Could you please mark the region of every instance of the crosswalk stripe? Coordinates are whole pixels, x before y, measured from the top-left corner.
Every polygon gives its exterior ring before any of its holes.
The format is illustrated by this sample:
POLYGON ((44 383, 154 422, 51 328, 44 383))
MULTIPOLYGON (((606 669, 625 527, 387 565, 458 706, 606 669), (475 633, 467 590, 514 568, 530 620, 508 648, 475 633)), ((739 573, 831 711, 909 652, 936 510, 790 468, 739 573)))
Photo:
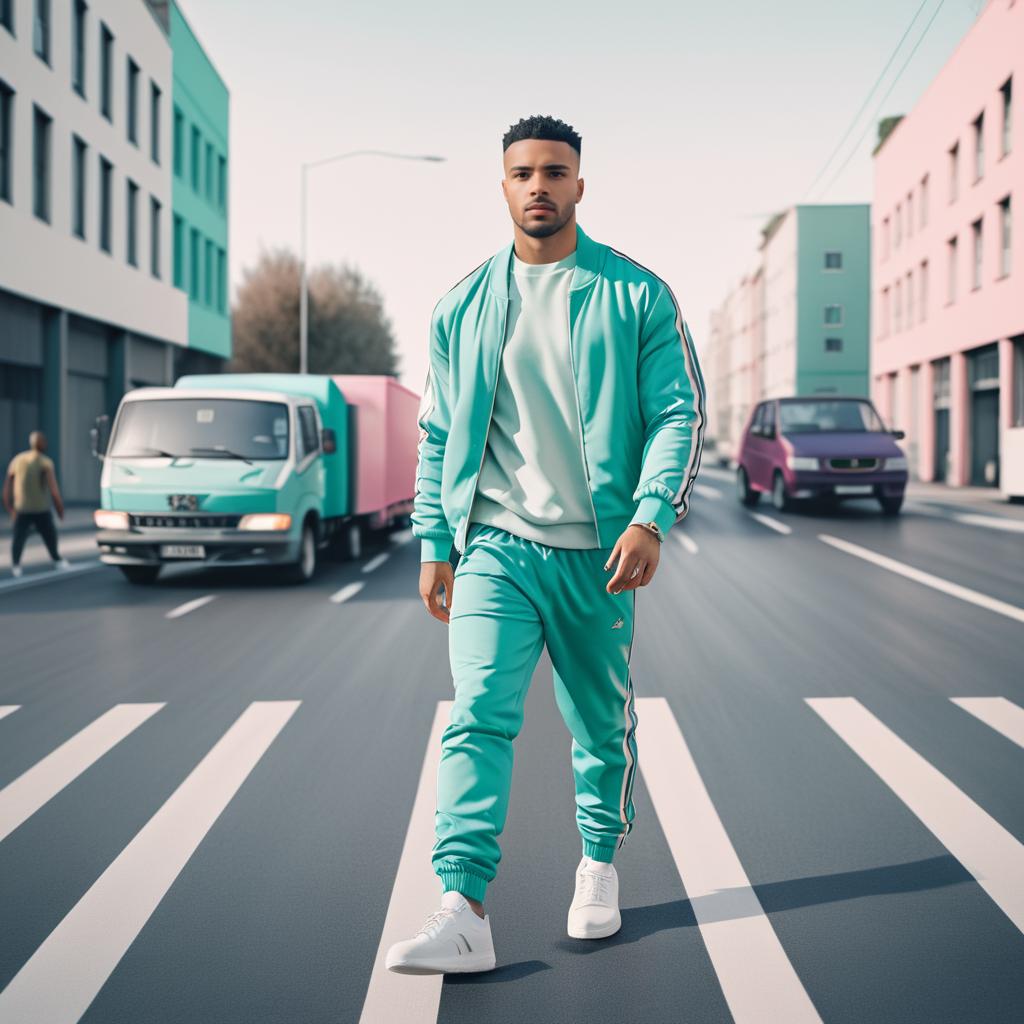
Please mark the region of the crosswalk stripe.
POLYGON ((807 702, 852 750, 863 760, 963 865, 1018 928, 1024 932, 1024 845, 853 697, 805 698, 807 702))
POLYGON ((440 882, 432 867, 431 853, 435 838, 436 785, 443 733, 450 719, 453 701, 439 701, 427 746, 412 810, 359 1024, 377 1024, 384 1021, 401 1021, 405 1024, 436 1024, 444 975, 398 975, 387 970, 384 959, 392 943, 412 937, 430 913, 438 909, 441 893, 440 882))
POLYGON ((974 697, 972 698, 950 698, 953 702, 976 717, 989 726, 1020 746, 1024 747, 1024 709, 1003 697, 974 697))
POLYGON ((242 714, 50 934, 0 994, 0 1024, 27 1021, 45 1021, 49 1024, 73 1024, 82 1016, 211 827, 300 704, 296 701, 254 701, 242 714))
POLYGON ((820 540, 840 550, 939 591, 986 609, 1006 616, 1020 622, 1024 622, 1024 609, 931 574, 848 541, 825 534, 817 534, 820 540))
POLYGON ((727 1003, 737 1024, 763 1024, 766 1020, 800 1024, 821 1020, 766 916, 713 805, 668 702, 662 697, 637 699, 637 712, 644 737, 640 768, 727 1003))
POLYGON ((0 708, 0 719, 1 719, 13 713, 19 709, 21 705, 2 705, 0 708))
POLYGON ((163 707, 165 703, 133 703, 116 705, 62 744, 0 791, 0 842, 101 757, 163 707))

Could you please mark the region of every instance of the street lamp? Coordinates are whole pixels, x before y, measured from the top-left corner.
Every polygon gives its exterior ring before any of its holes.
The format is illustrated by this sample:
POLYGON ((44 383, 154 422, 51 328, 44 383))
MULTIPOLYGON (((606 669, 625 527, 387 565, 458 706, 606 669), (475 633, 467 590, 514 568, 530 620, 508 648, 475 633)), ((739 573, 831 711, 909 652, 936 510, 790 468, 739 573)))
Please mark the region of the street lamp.
POLYGON ((420 160, 434 162, 443 162, 446 158, 441 156, 406 154, 377 150, 356 150, 316 161, 306 162, 301 165, 301 267, 300 328, 300 374, 308 374, 308 300, 307 277, 307 228, 306 224, 307 190, 307 173, 310 168, 359 155, 369 154, 401 159, 420 160))

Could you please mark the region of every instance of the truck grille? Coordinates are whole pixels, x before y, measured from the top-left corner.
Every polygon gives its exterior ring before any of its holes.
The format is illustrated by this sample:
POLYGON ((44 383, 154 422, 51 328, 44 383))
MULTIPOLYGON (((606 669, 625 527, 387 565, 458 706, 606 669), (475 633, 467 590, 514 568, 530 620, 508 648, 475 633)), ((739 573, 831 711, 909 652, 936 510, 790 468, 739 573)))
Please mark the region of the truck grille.
POLYGON ((829 465, 831 469, 843 471, 865 471, 877 469, 879 459, 875 457, 866 457, 864 458, 833 458, 829 459, 829 465))
POLYGON ((175 514, 130 514, 130 526, 135 527, 212 529, 237 528, 241 515, 175 514))

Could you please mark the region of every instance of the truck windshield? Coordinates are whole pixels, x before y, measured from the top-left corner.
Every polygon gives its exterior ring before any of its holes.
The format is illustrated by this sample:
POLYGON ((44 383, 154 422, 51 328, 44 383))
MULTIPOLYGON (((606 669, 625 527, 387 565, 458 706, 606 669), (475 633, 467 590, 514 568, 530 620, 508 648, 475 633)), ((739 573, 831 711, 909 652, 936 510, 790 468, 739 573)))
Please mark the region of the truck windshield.
POLYGON ((112 457, 176 456, 221 458, 236 457, 251 460, 281 460, 287 458, 289 439, 288 406, 280 402, 215 398, 205 399, 183 398, 126 402, 120 413, 108 453, 112 457))
POLYGON ((807 400, 803 401, 783 401, 779 402, 780 431, 784 434, 816 432, 883 432, 885 428, 870 402, 851 400, 807 400))

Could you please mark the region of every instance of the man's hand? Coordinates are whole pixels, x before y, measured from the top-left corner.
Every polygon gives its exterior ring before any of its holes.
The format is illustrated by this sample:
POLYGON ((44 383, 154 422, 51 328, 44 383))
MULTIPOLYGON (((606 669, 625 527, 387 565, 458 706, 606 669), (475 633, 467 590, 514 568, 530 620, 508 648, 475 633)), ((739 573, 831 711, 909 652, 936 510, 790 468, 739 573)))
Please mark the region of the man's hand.
POLYGON ((618 568, 606 586, 607 591, 614 594, 624 590, 628 590, 647 585, 653 577, 659 561, 661 542, 651 531, 637 524, 631 524, 619 537, 605 566, 606 572, 612 567, 618 557, 618 568))
POLYGON ((421 563, 419 592, 429 613, 434 617, 447 624, 449 620, 452 604, 454 581, 454 572, 449 561, 429 561, 421 563), (446 604, 441 603, 441 590, 445 593, 446 604))

